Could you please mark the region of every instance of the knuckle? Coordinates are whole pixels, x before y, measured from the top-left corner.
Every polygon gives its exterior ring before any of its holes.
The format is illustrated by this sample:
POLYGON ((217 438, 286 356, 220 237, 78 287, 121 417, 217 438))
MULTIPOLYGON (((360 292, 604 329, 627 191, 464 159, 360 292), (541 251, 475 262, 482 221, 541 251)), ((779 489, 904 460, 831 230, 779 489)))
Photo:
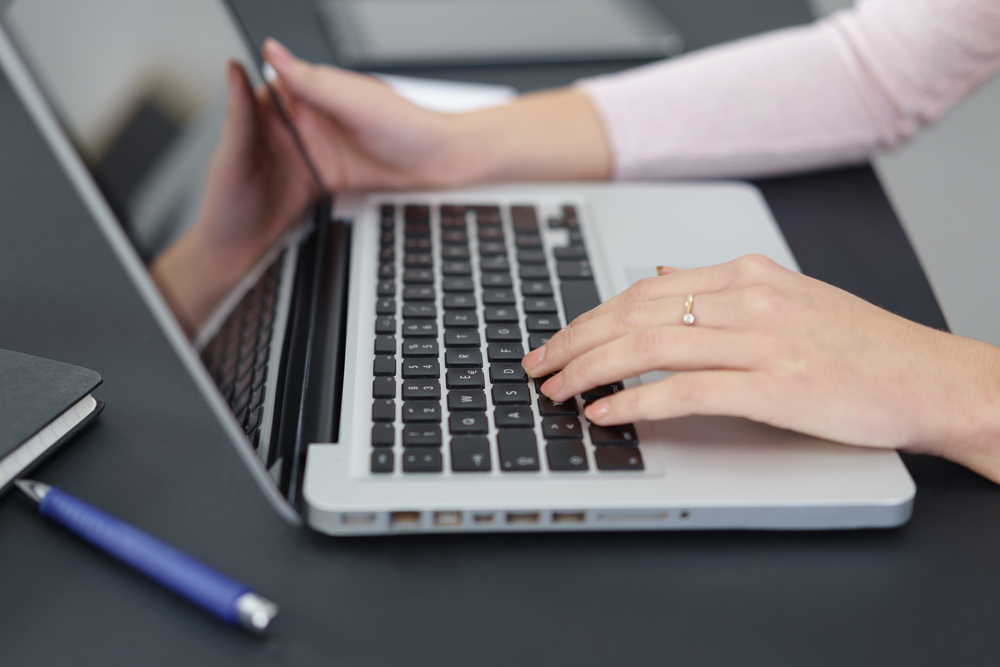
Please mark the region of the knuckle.
POLYGON ((764 255, 756 253, 741 256, 737 261, 741 274, 747 277, 762 279, 775 269, 777 266, 773 261, 764 255))
POLYGON ((625 293, 629 300, 635 302, 642 301, 648 298, 651 293, 656 280, 655 278, 644 278, 632 284, 625 293))
POLYGON ((744 297, 747 307, 753 315, 760 317, 774 317, 780 314, 783 309, 784 299, 781 293, 775 289, 767 285, 756 285, 745 290, 746 293, 744 297))
POLYGON ((623 326, 630 329, 642 327, 645 321, 648 310, 646 302, 635 302, 626 306, 620 310, 620 320, 623 326))

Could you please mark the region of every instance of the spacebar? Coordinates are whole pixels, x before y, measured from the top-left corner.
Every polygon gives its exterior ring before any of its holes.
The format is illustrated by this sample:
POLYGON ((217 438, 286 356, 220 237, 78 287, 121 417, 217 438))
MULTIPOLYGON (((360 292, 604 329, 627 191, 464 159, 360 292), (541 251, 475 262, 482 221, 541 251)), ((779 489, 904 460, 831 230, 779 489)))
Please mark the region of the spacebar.
POLYGON ((567 324, 575 319, 580 315, 600 305, 601 301, 594 280, 563 280, 560 286, 567 324))

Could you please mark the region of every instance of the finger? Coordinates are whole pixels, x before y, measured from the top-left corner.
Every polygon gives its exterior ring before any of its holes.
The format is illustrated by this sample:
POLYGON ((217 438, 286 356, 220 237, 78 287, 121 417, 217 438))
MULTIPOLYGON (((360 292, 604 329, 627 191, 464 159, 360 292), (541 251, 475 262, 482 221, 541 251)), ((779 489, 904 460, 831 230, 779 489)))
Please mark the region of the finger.
POLYGON ((679 373, 654 383, 636 386, 594 402, 585 411, 587 418, 598 425, 612 425, 696 415, 722 415, 743 417, 757 421, 767 421, 769 400, 762 386, 762 374, 746 371, 722 370, 679 373))
POLYGON ((685 327, 655 327, 633 332, 599 347, 569 362, 565 368, 543 384, 540 391, 555 401, 563 402, 594 387, 616 382, 654 370, 682 371, 716 369, 748 370, 757 367, 766 347, 756 334, 708 329, 696 330, 685 327))
POLYGON ((224 125, 224 141, 236 142, 236 146, 244 147, 252 146, 256 129, 256 114, 257 108, 254 93, 243 67, 234 61, 228 61, 226 68, 226 76, 228 92, 228 99, 226 111, 226 121, 224 125))
POLYGON ((658 276, 668 275, 677 271, 680 271, 681 269, 664 265, 660 265, 656 267, 658 276))

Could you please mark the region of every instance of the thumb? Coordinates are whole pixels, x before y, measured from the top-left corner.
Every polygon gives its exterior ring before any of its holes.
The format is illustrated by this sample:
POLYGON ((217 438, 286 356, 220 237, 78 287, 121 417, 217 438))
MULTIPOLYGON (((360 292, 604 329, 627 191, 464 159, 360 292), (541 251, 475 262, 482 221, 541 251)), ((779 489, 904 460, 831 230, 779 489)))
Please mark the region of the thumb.
POLYGON ((226 69, 226 77, 228 96, 222 142, 234 150, 241 151, 253 145, 256 120, 256 103, 250 83, 242 67, 234 61, 228 61, 226 69))

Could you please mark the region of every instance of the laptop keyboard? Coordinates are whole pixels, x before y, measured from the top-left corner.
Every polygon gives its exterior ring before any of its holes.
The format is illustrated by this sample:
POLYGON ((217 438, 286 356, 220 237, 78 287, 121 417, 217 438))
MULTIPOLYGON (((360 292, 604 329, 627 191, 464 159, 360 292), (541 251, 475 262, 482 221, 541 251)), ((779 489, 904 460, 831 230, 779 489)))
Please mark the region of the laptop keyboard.
POLYGON ((442 473, 447 466, 455 473, 560 471, 565 472, 643 470, 643 461, 634 426, 601 427, 587 423, 580 409, 589 402, 623 389, 622 383, 599 387, 565 403, 555 403, 537 391, 544 379, 530 381, 520 363, 526 351, 541 346, 566 323, 601 303, 574 206, 566 206, 547 222, 550 229, 561 229, 568 244, 547 248, 535 206, 447 205, 383 205, 380 209, 381 227, 373 368, 371 473, 442 473))
POLYGON ((279 279, 283 254, 264 273, 238 304, 215 336, 202 351, 202 360, 254 446, 258 444, 263 408, 267 364, 274 321, 279 279))

